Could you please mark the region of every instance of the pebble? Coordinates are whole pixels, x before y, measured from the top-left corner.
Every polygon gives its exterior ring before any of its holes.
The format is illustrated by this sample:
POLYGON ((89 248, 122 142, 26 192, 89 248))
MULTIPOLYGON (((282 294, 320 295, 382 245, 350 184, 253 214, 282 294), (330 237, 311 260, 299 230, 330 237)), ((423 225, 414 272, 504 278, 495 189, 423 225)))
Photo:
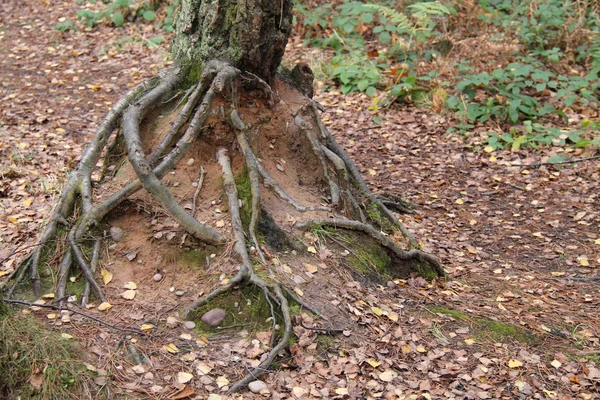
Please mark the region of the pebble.
POLYGON ((191 321, 186 321, 185 320, 184 325, 185 328, 190 330, 195 328, 196 326, 195 322, 191 321))
POLYGON ((160 273, 156 273, 155 275, 154 273, 153 279, 154 281, 159 282, 163 279, 163 277, 160 273))
POLYGON ((222 322, 225 317, 226 313, 224 309, 215 308, 205 313, 201 318, 202 321, 208 325, 212 327, 216 327, 217 326, 222 322))
POLYGON ((191 158, 187 160, 187 164, 188 166, 192 166, 195 162, 195 159, 193 158, 191 158))
POLYGON ((265 389, 269 389, 268 388, 264 381, 258 380, 251 382, 248 384, 248 388, 251 392, 256 393, 260 393, 260 392, 265 389))
POLYGON ((175 292, 176 296, 182 296, 186 293, 184 291, 180 290, 175 292))
POLYGON ((123 230, 120 228, 112 226, 109 231, 111 238, 116 242, 118 242, 122 240, 123 234, 123 230))

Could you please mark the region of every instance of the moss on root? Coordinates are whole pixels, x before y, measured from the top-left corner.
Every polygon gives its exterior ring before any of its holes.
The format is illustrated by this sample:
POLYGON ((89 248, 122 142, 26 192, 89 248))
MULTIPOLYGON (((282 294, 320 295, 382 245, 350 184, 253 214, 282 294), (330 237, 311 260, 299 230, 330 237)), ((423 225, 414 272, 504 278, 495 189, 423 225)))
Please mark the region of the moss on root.
POLYGON ((536 344, 540 341, 538 337, 513 324, 497 321, 483 317, 474 317, 464 312, 458 310, 437 306, 429 309, 436 314, 443 314, 448 315, 457 321, 464 322, 470 326, 474 339, 479 342, 490 343, 506 343, 515 340, 523 344, 529 345, 536 344))
MULTIPOLYGON (((245 329, 251 332, 257 332, 271 329, 273 325, 271 318, 271 309, 268 302, 265 298, 262 290, 256 286, 250 285, 237 290, 230 291, 211 300, 195 309, 193 318, 197 321, 197 328, 201 333, 209 336, 218 332, 225 330, 229 327, 233 329, 245 329), (223 309, 226 313, 225 320, 217 327, 210 327, 199 320, 202 315, 210 310, 217 308, 223 309)), ((274 310, 277 318, 281 317, 277 305, 273 303, 274 310)))

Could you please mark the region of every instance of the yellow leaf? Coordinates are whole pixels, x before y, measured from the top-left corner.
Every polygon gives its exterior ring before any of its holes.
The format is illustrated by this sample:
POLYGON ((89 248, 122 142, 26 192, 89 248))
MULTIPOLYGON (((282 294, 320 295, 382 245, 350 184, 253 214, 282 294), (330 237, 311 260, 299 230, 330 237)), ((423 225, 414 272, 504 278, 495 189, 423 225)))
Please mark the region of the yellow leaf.
POLYGON ((143 331, 149 331, 155 327, 151 324, 144 324, 140 326, 140 329, 143 331))
POLYGON ((113 307, 112 306, 109 302, 103 302, 97 308, 99 309, 97 310, 104 311, 108 310, 113 307))
POLYGON ((486 153, 490 153, 494 152, 495 149, 494 148, 490 146, 486 146, 484 149, 484 150, 486 153))
POLYGON ((34 199, 33 197, 27 199, 22 203, 23 207, 28 208, 32 203, 34 199))
POLYGON ((536 237, 541 237, 539 238, 543 237, 542 233, 540 232, 536 232, 532 234, 532 235, 536 237))
POLYGON ((564 276, 565 274, 565 272, 551 272, 551 275, 557 277, 564 276))
POLYGON ((216 380, 216 382, 219 388, 223 388, 223 387, 228 385, 229 384, 229 380, 224 376, 219 376, 216 380))
POLYGON ((391 321, 396 322, 399 320, 399 317, 397 313, 392 311, 393 312, 389 312, 387 316, 391 321))
POLYGON ((598 245, 600 245, 600 238, 599 238, 595 240, 594 243, 598 245))
POLYGON ((509 368, 517 368, 523 366, 523 364, 521 361, 514 359, 510 359, 508 363, 509 368))
POLYGON ((403 353, 407 354, 411 352, 411 347, 408 345, 406 344, 401 346, 401 349, 403 353))
POLYGON ((124 284, 124 288, 133 290, 137 289, 137 285, 133 282, 127 282, 124 284))
POLYGON ((426 351, 426 349, 422 346, 418 346, 417 348, 416 346, 416 351, 420 353, 425 353, 426 351))
POLYGON ((55 294, 53 293, 47 293, 42 296, 42 298, 47 299, 53 299, 55 298, 55 294))
POLYGON ((336 390, 335 388, 335 393, 339 395, 348 395, 348 393, 349 393, 347 388, 337 388, 336 390))
POLYGON ((184 372, 179 372, 177 375, 177 380, 180 384, 184 384, 190 382, 193 378, 193 374, 188 373, 184 372))
POLYGON ((70 282, 76 283, 75 282, 77 281, 77 277, 76 276, 72 276, 69 278, 70 282))
POLYGON ((303 292, 302 290, 298 288, 294 288, 294 290, 298 295, 302 297, 303 296, 303 292))
POLYGON ((475 340, 470 338, 466 339, 463 341, 468 345, 473 345, 475 342, 475 340))
POLYGON ((113 274, 107 270, 103 269, 101 270, 101 274, 103 281, 103 283, 106 285, 111 282, 113 278, 113 274))
POLYGON ((222 219, 218 221, 217 220, 216 226, 220 228, 223 227, 224 227, 225 223, 226 222, 222 219))
POLYGON ((178 347, 174 344, 173 343, 169 343, 169 344, 165 346, 166 350, 170 353, 175 354, 179 352, 180 351, 178 347))
POLYGON ((498 303, 498 308, 504 311, 506 311, 506 308, 500 303, 498 303))
POLYGON ((314 274, 315 273, 318 271, 318 267, 308 263, 304 263, 305 267, 308 273, 314 274))
POLYGON ((577 259, 579 260, 579 261, 582 266, 587 267, 589 266, 589 262, 587 258, 583 257, 581 257, 577 259))
POLYGON ((130 300, 134 299, 136 295, 136 291, 134 290, 127 290, 120 295, 125 299, 130 300))
POLYGON ((368 171, 369 175, 374 176, 378 175, 377 174, 377 171, 376 171, 373 169, 369 169, 368 171))
POLYGON ((375 368, 381 365, 381 362, 378 361, 373 359, 369 359, 365 361, 374 368, 375 368))
POLYGON ((558 368, 557 369, 561 367, 562 363, 559 361, 555 359, 551 362, 551 364, 554 368, 558 368))
POLYGON ((498 161, 497 160, 497 158, 496 157, 492 155, 492 156, 489 157, 489 161, 492 162, 498 161))
POLYGON ((73 337, 72 335, 65 333, 61 333, 61 338, 64 339, 72 339, 73 337))
POLYGON ((383 315, 384 311, 382 309, 373 306, 372 308, 371 306, 371 310, 375 315, 379 316, 383 315))
POLYGON ((315 247, 313 246, 308 246, 307 249, 307 251, 313 254, 316 254, 317 252, 315 247))
POLYGON ((464 204, 464 201, 463 200, 459 198, 459 199, 456 200, 455 203, 460 205, 464 204))

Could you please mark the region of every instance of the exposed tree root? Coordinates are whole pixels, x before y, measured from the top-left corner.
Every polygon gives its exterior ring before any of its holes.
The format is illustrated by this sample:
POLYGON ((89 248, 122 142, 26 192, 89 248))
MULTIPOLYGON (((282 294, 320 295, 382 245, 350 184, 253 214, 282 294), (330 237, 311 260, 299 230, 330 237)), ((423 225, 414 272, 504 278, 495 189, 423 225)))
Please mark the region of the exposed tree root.
MULTIPOLYGON (((196 308, 229 291, 247 285, 254 285, 262 291, 269 306, 273 320, 272 348, 262 362, 231 387, 230 392, 238 391, 269 369, 278 354, 287 346, 292 330, 291 314, 288 298, 314 314, 324 318, 315 308, 298 297, 291 289, 280 283, 268 263, 257 236, 261 207, 261 184, 300 212, 312 212, 345 217, 315 219, 297 224, 302 229, 322 225, 360 231, 371 237, 401 260, 415 260, 428 263, 439 276, 446 276, 437 258, 416 249, 405 250, 369 224, 368 207, 374 207, 416 247, 416 240, 386 206, 385 202, 372 193, 345 151, 340 147, 320 120, 317 103, 311 102, 310 107, 316 128, 297 114, 295 119, 316 159, 329 189, 330 205, 301 205, 269 174, 260 159, 259 149, 252 149, 247 136, 248 128, 237 112, 237 95, 241 71, 218 60, 206 64, 200 79, 164 137, 149 156, 145 154, 140 135, 140 124, 149 111, 174 98, 173 94, 182 84, 184 75, 179 68, 174 68, 127 93, 109 113, 69 180, 40 239, 39 245, 11 276, 14 282, 6 294, 9 299, 28 272, 36 297, 40 291, 39 267, 43 251, 57 235, 61 224, 67 228, 68 247, 61 259, 55 291, 61 308, 68 296, 66 285, 72 268, 77 265, 87 280, 81 302, 88 304, 92 290, 99 301, 107 300, 95 277, 100 257, 102 238, 94 234, 94 230, 110 212, 141 188, 145 189, 185 231, 206 244, 222 245, 229 239, 195 219, 196 204, 204 176, 203 167, 193 199, 192 212, 188 213, 160 180, 174 168, 198 139, 212 108, 216 96, 229 97, 231 124, 248 173, 251 194, 250 219, 247 231, 243 228, 238 193, 227 148, 218 149, 217 160, 223 173, 223 186, 228 202, 233 234, 233 247, 239 268, 233 277, 190 305, 183 318, 190 318, 196 308), (137 178, 100 202, 93 203, 91 175, 103 153, 109 138, 118 126, 125 143, 127 156, 137 178), (269 280, 256 275, 249 247, 255 247, 258 260, 270 270, 269 280), (89 238, 94 239, 91 257, 86 256, 83 246, 89 246, 89 238), (187 122, 185 132, 180 132, 187 122), (279 315, 284 325, 277 321, 279 315)), ((252 86, 260 86, 271 103, 273 92, 264 80, 252 75, 252 86)))
POLYGON ((376 230, 370 225, 357 221, 333 218, 327 219, 318 219, 302 222, 296 225, 299 229, 306 230, 314 227, 325 226, 361 231, 374 239, 383 246, 391 250, 395 256, 402 260, 416 260, 424 262, 430 265, 439 276, 446 277, 447 275, 438 259, 432 255, 417 249, 405 250, 386 236, 376 230))

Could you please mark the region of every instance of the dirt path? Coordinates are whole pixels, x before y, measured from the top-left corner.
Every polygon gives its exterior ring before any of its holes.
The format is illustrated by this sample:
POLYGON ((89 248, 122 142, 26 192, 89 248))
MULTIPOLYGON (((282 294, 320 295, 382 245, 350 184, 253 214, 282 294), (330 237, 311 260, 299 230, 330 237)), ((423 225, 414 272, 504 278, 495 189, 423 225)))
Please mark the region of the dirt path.
MULTIPOLYGON (((380 123, 372 123, 368 98, 320 92, 316 98, 328 109, 327 123, 376 191, 400 196, 416 205, 415 214, 401 217, 424 242, 425 248, 441 258, 453 281, 431 285, 418 279, 381 286, 353 283, 336 288, 337 294, 323 293, 324 300, 351 313, 354 325, 366 327, 352 341, 341 342, 302 328, 295 330, 299 339, 285 368, 267 378, 272 398, 367 398, 421 395, 425 398, 594 398, 600 387, 600 373, 596 365, 600 349, 599 288, 600 248, 600 164, 598 160, 560 166, 527 166, 540 158, 533 152, 475 152, 476 139, 444 133, 452 120, 424 109, 393 108, 379 111, 380 123)), ((147 48, 143 39, 159 34, 153 27, 127 24, 121 30, 104 26, 62 34, 53 28, 60 18, 75 21, 78 7, 69 1, 4 0, 0 14, 0 261, 0 276, 8 274, 22 254, 10 255, 32 245, 64 179, 111 104, 130 87, 157 72, 167 63, 164 51, 147 48)), ((160 351, 165 342, 158 336, 145 350, 157 350, 158 367, 139 375, 121 358, 121 369, 103 364, 120 392, 147 398, 164 397, 176 387, 174 374, 201 359, 213 370, 197 377, 195 389, 198 396, 218 390, 232 360, 222 360, 233 345, 225 341, 214 354, 208 348, 196 353, 192 361, 160 351)), ((76 332, 89 343, 98 364, 106 361, 119 336, 83 321, 73 321, 76 332)), ((168 313, 141 305, 130 313, 146 319, 148 311, 164 318, 168 313)), ((291 46, 291 60, 299 48, 291 46)), ((243 349, 247 355, 257 343, 243 349)))

